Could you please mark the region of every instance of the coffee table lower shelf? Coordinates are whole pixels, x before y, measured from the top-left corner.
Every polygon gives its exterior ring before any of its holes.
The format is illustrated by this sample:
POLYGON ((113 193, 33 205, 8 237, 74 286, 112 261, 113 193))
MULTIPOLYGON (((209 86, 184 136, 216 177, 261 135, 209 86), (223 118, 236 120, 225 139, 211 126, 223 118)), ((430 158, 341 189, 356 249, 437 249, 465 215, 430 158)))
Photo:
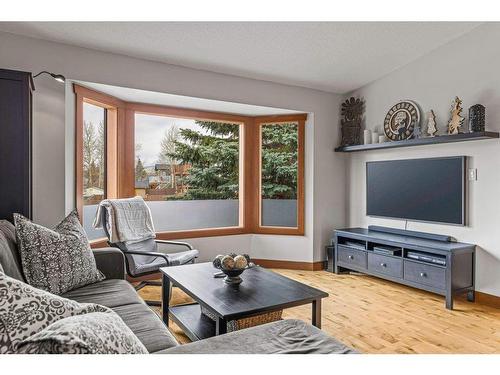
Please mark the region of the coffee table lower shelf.
POLYGON ((169 307, 169 316, 183 331, 192 341, 202 340, 216 335, 216 323, 212 319, 201 313, 201 309, 199 303, 191 303, 193 304, 188 304, 173 306, 169 307))

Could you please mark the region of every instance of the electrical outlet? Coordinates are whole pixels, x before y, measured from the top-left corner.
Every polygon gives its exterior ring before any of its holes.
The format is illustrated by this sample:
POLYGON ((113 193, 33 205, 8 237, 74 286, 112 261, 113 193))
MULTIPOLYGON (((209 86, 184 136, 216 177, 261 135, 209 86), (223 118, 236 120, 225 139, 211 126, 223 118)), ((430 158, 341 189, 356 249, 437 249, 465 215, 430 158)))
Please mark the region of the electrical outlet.
POLYGON ((468 171, 468 180, 471 181, 476 181, 477 179, 477 169, 475 168, 469 168, 468 171))

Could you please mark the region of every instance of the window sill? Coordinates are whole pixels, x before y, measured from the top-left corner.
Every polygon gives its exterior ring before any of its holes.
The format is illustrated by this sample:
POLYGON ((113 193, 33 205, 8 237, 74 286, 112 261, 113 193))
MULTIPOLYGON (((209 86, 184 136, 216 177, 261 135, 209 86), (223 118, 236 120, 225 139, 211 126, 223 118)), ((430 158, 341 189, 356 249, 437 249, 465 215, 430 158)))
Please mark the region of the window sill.
MULTIPOLYGON (((170 232, 156 232, 156 238, 160 240, 174 240, 194 238, 215 237, 222 236, 249 234, 280 235, 304 236, 304 232, 296 228, 284 228, 272 227, 260 228, 254 231, 249 231, 242 227, 229 227, 225 228, 204 229, 170 232)), ((109 245, 106 238, 90 240, 89 242, 92 249, 98 248, 109 247, 109 245)))

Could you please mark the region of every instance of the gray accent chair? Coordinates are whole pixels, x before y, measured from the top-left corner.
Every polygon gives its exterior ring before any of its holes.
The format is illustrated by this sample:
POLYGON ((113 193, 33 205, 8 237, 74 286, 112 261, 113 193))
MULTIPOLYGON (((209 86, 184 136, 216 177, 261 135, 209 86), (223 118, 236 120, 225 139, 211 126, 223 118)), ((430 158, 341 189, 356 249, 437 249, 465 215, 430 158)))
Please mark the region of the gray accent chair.
MULTIPOLYGON (((107 229, 107 218, 104 210, 102 210, 102 222, 105 233, 108 238, 108 244, 121 250, 125 257, 126 270, 128 275, 135 280, 159 273, 162 267, 176 266, 194 263, 200 252, 195 249, 189 243, 177 241, 170 241, 154 239, 147 239, 143 241, 131 244, 122 243, 109 243, 110 235, 107 229), (187 250, 174 252, 179 248, 187 248, 187 250)), ((162 286, 161 281, 142 280, 135 288, 137 291, 147 286, 162 286)), ((145 302, 151 306, 161 306, 161 301, 146 300, 145 302)))

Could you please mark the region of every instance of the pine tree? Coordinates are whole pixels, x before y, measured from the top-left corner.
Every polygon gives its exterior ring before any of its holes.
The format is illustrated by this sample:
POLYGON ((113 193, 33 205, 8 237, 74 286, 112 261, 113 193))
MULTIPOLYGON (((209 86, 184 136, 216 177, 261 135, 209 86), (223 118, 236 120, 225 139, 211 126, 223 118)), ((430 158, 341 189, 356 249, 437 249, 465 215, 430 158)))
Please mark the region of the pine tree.
MULTIPOLYGON (((179 129, 180 139, 175 141, 175 151, 168 153, 169 157, 183 164, 190 165, 189 174, 183 181, 188 187, 187 192, 181 196, 169 199, 191 200, 196 199, 238 199, 239 187, 239 124, 210 121, 195 121, 204 131, 197 131, 189 129, 179 129)), ((294 122, 289 124, 267 125, 263 126, 262 133, 263 144, 262 153, 262 176, 263 198, 270 199, 297 199, 297 126, 294 122)))
POLYGON ((174 140, 174 151, 167 154, 171 159, 190 166, 189 175, 185 177, 183 182, 188 186, 187 193, 170 199, 192 200, 211 199, 237 199, 239 191, 239 124, 225 123, 210 121, 195 121, 205 132, 188 129, 180 129, 179 133, 182 140, 174 140))
POLYGON ((285 123, 287 124, 264 125, 262 129, 262 194, 264 199, 297 199, 297 177, 298 161, 297 156, 298 136, 297 125, 294 123, 285 123))

